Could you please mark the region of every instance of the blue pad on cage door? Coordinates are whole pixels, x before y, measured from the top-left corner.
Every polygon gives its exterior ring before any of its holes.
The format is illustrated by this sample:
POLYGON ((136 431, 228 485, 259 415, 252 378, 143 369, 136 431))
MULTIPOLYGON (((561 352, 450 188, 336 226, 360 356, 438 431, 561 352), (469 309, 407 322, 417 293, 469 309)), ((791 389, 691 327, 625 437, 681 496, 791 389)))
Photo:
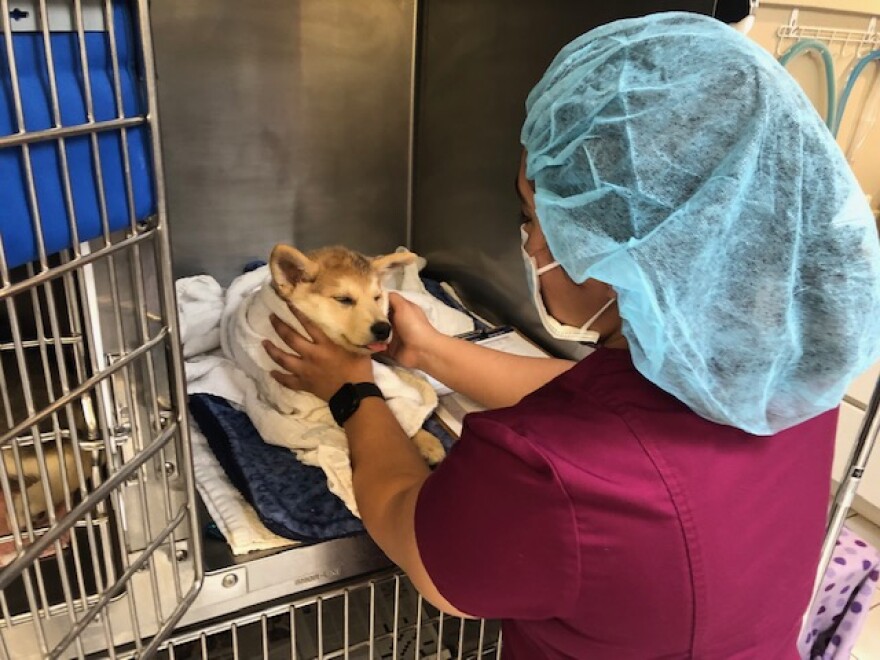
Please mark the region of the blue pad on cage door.
MULTIPOLYGON (((28 148, 35 192, 36 214, 32 206, 25 164, 25 149, 19 146, 0 148, 0 228, 7 266, 11 268, 34 260, 38 257, 37 225, 41 231, 47 255, 102 235, 105 217, 110 232, 127 227, 131 221, 130 203, 136 219, 142 222, 156 211, 148 131, 144 125, 127 129, 126 141, 132 188, 131 200, 127 192, 121 130, 110 130, 96 134, 103 187, 103 195, 96 174, 99 170, 92 148, 92 138, 88 135, 66 138, 64 147, 69 173, 70 194, 76 222, 76 237, 72 233, 58 140, 31 143, 28 148)), ((31 14, 38 3, 10 1, 13 50, 26 132, 53 128, 51 87, 42 32, 16 26, 17 21, 35 21, 31 14)), ((66 128, 87 123, 87 107, 78 36, 69 17, 62 29, 49 20, 51 49, 56 78, 61 125, 66 128)), ((126 2, 115 0, 112 5, 123 116, 130 117, 144 116, 146 103, 141 93, 141 70, 130 8, 126 2)), ((84 43, 95 121, 104 121, 118 118, 109 32, 87 22, 84 43)), ((6 35, 0 33, 0 137, 19 133, 6 35)), ((100 4, 84 0, 83 10, 103 22, 100 4)))

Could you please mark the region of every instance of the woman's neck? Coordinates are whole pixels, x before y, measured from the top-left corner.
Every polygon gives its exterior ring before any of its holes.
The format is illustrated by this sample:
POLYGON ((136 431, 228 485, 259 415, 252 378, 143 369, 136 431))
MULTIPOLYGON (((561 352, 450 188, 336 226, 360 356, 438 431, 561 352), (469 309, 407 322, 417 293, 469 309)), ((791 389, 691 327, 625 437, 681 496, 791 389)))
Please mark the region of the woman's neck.
POLYGON ((626 338, 623 334, 620 328, 618 328, 609 335, 600 341, 600 346, 611 349, 622 350, 629 350, 628 342, 626 338))

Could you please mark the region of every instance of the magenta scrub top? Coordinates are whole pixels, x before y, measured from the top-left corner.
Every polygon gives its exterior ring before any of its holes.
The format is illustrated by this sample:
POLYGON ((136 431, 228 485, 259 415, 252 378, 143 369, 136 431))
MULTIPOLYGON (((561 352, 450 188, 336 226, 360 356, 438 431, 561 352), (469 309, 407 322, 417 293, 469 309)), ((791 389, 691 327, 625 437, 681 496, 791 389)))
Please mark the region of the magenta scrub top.
POLYGON ((503 619, 503 658, 521 660, 560 658, 624 660, 653 658, 758 659, 797 659, 796 637, 810 594, 820 550, 828 501, 837 411, 832 411, 771 437, 759 437, 703 419, 637 373, 627 351, 601 349, 513 407, 468 416, 461 439, 422 488, 416 511, 416 535, 422 560, 439 592, 457 609, 476 616, 503 619))

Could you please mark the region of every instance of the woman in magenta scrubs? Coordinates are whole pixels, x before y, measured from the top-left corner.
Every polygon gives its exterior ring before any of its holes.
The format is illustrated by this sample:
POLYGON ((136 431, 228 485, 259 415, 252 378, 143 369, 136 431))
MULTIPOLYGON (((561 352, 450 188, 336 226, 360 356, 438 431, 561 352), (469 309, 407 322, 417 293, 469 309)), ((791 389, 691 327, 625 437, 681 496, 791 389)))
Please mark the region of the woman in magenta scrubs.
MULTIPOLYGON (((420 369, 492 410, 467 417, 461 439, 432 474, 379 396, 353 396, 340 420, 349 438, 356 498, 367 531, 429 601, 448 614, 503 619, 505 659, 576 658, 619 660, 653 658, 797 658, 796 638, 809 597, 824 529, 838 404, 849 381, 880 354, 880 251, 872 215, 835 143, 804 95, 771 57, 726 25, 698 16, 675 13, 617 22, 586 34, 563 49, 529 97, 517 187, 522 206, 522 251, 533 299, 547 331, 557 338, 597 344, 597 350, 579 362, 506 355, 435 332, 418 308, 392 295, 395 339, 390 353, 403 365, 420 369)), ((312 342, 279 323, 275 327, 300 358, 272 346, 279 382, 330 400, 348 384, 372 382, 371 360, 345 353, 302 317, 312 342)))

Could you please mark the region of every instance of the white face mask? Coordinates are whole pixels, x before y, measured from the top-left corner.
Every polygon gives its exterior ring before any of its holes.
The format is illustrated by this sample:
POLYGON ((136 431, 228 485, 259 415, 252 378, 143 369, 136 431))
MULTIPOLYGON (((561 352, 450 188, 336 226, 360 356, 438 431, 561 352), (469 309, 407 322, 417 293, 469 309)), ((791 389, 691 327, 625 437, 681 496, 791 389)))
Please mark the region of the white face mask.
POLYGON ((556 339, 567 341, 574 341, 593 345, 597 345, 601 334, 588 328, 616 301, 613 299, 609 300, 596 314, 580 327, 565 325, 549 314, 545 306, 540 289, 540 276, 549 271, 560 266, 559 262, 555 261, 540 268, 537 267, 535 258, 528 255, 524 247, 529 236, 522 225, 521 230, 521 250, 525 265, 530 293, 542 323, 548 334, 556 339))

